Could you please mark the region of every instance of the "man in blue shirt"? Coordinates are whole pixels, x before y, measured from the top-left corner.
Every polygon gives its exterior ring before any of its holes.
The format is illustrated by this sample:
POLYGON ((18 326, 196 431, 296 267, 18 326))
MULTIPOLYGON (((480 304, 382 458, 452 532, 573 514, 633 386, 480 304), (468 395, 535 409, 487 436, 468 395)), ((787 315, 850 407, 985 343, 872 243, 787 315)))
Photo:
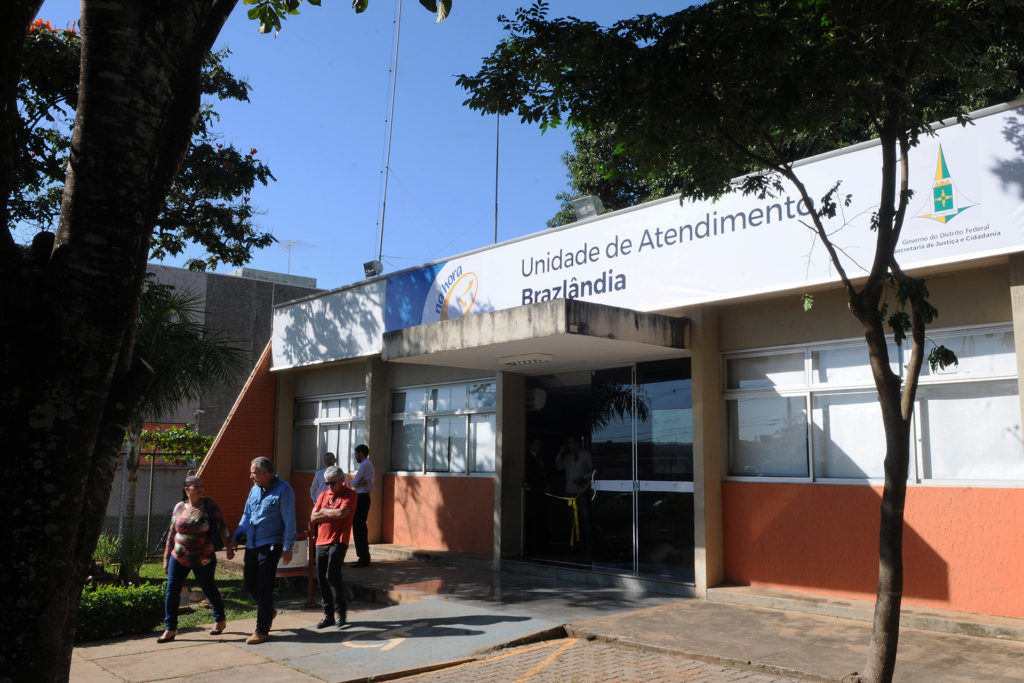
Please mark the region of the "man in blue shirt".
POLYGON ((285 564, 291 563, 295 532, 294 493, 290 485, 275 475, 272 461, 264 456, 251 461, 250 477, 253 482, 240 522, 232 540, 236 541, 242 536, 246 536, 246 548, 244 560, 244 583, 246 590, 257 605, 257 622, 255 632, 246 640, 246 644, 258 644, 266 641, 274 616, 273 597, 278 561, 283 558, 285 564))

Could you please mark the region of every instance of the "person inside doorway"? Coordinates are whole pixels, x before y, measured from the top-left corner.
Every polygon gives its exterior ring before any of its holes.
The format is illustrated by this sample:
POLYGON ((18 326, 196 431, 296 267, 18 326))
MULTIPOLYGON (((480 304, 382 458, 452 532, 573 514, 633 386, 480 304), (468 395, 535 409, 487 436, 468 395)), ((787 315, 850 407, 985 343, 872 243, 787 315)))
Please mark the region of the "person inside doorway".
POLYGON ((565 488, 567 496, 575 498, 575 514, 579 514, 574 524, 578 522, 579 543, 575 543, 575 531, 572 545, 574 549, 581 548, 589 555, 590 549, 590 490, 594 469, 590 451, 581 447, 581 441, 576 437, 570 436, 555 458, 555 466, 558 471, 563 471, 565 475, 565 488))

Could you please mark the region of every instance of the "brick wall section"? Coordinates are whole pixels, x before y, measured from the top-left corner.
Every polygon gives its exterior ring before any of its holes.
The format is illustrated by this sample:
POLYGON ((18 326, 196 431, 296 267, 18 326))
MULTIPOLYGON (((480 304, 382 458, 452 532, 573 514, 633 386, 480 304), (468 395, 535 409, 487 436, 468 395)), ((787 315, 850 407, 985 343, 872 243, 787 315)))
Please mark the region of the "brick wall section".
POLYGON ((271 373, 271 346, 268 342, 229 414, 214 443, 197 472, 203 479, 206 493, 219 503, 231 532, 237 527, 250 488, 249 469, 251 460, 262 455, 274 459, 276 379, 271 373))

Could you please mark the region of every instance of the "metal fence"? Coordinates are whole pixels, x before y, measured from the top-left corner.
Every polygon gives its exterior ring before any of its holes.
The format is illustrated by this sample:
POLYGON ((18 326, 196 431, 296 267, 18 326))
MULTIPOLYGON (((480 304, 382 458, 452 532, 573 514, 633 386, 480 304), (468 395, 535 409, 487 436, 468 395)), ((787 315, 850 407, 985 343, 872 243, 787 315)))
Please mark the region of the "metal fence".
POLYGON ((185 476, 195 469, 194 465, 168 465, 143 462, 139 467, 135 490, 135 508, 134 515, 129 516, 130 483, 123 456, 115 475, 109 499, 102 533, 110 536, 121 537, 131 534, 136 539, 144 539, 151 554, 160 554, 170 522, 170 517, 176 503, 182 500, 182 487, 185 476))

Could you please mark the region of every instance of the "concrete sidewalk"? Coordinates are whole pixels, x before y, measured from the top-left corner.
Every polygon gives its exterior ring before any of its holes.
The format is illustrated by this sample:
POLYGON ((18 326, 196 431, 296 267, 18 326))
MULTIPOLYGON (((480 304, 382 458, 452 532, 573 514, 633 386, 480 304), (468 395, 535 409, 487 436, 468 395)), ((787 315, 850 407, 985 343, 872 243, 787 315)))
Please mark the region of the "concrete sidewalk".
MULTIPOLYGON (((268 642, 255 647, 243 644, 255 625, 253 621, 231 621, 223 636, 209 636, 209 627, 181 632, 172 644, 156 645, 155 634, 81 645, 74 650, 71 680, 91 682, 177 680, 259 681, 354 680, 397 676, 482 657, 505 645, 563 637, 594 638, 804 680, 837 680, 864 667, 869 639, 871 603, 815 598, 780 592, 746 589, 715 589, 707 602, 616 588, 560 584, 537 577, 487 572, 482 562, 456 557, 443 558, 460 564, 447 566, 408 559, 376 559, 369 568, 345 569, 345 580, 357 597, 392 604, 378 609, 352 609, 346 630, 315 630, 319 609, 303 609, 300 604, 283 604, 268 642)), ((956 613, 906 609, 895 679, 902 681, 1024 681, 1024 620, 990 619, 956 613)), ((373 557, 412 557, 400 550, 380 548, 373 557)), ((373 607, 365 601, 352 606, 373 607)))

